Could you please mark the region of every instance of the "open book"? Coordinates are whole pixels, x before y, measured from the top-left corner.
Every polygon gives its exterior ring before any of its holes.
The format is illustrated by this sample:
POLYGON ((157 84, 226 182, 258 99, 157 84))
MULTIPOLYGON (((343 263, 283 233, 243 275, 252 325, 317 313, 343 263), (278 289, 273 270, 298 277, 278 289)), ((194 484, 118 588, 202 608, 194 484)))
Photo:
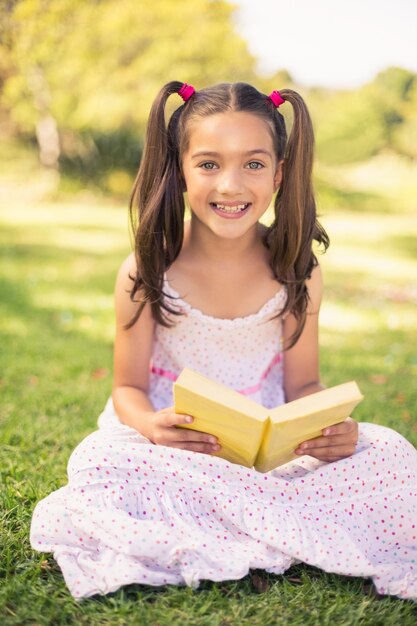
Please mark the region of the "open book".
POLYGON ((242 394, 185 367, 174 384, 175 413, 193 415, 194 421, 190 424, 182 424, 177 426, 209 433, 217 437, 222 449, 212 454, 241 465, 266 472, 299 456, 293 452, 301 442, 320 436, 324 428, 345 420, 363 397, 355 382, 348 382, 298 399, 272 409, 268 409, 242 394))

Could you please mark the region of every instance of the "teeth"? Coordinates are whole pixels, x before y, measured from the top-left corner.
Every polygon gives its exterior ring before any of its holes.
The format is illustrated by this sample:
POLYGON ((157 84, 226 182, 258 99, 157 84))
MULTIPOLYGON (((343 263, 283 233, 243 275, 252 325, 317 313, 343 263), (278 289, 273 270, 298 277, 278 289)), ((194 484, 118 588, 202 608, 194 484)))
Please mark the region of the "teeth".
POLYGON ((234 213, 239 212, 245 209, 248 205, 248 203, 243 204, 232 207, 227 206, 216 203, 213 203, 216 208, 227 213, 234 213))

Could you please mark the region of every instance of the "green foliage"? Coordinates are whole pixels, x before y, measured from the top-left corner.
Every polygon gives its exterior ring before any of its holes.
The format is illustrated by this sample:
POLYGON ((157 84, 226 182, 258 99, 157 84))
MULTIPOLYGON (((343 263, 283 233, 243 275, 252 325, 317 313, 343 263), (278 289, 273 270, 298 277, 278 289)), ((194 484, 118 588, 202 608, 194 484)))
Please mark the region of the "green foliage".
POLYGON ((65 132, 63 144, 63 153, 60 158, 61 172, 69 179, 77 182, 79 187, 94 187, 103 191, 107 191, 117 196, 123 195, 126 199, 129 195, 141 157, 143 142, 142 137, 127 127, 122 127, 106 132, 102 132, 94 129, 77 133, 71 131, 65 132))
POLYGON ((60 167, 66 175, 106 187, 112 169, 133 171, 140 159, 140 148, 151 103, 162 85, 173 79, 194 83, 196 87, 224 80, 250 79, 254 77, 253 62, 244 42, 236 33, 232 24, 233 6, 222 0, 171 1, 103 0, 99 2, 84 2, 80 0, 19 0, 0 10, 0 16, 7 18, 7 57, 0 69, 3 85, 0 102, 21 135, 31 138, 38 135, 39 125, 45 118, 57 123, 61 152, 60 167))
POLYGON ((389 68, 377 76, 374 81, 355 91, 322 93, 312 92, 313 108, 317 130, 317 149, 319 158, 328 163, 340 164, 366 160, 384 150, 391 150, 410 157, 417 157, 417 142, 412 140, 416 135, 417 75, 400 68, 389 68))
POLYGON ((318 129, 317 144, 318 157, 326 162, 341 163, 348 163, 366 159, 376 154, 385 144, 385 129, 379 109, 374 104, 373 100, 366 97, 362 90, 357 92, 336 93, 328 98, 322 111, 318 129))
POLYGON ((400 110, 402 121, 394 130, 392 137, 393 145, 397 152, 413 159, 417 159, 417 75, 415 75, 407 91, 406 99, 401 104, 400 110))
POLYGON ((148 2, 105 0, 99 3, 76 0, 19 0, 12 14, 14 75, 6 81, 3 102, 12 110, 12 114, 23 130, 31 131, 38 115, 46 108, 58 122, 59 128, 78 131, 87 128, 102 132, 114 131, 117 127, 129 124, 142 130, 153 98, 163 84, 174 79, 201 84, 234 77, 252 76, 253 61, 243 40, 234 32, 231 21, 233 9, 227 2, 204 0, 191 2, 187 0, 148 2))
MULTIPOLYGON (((315 124, 318 156, 324 163, 345 164, 363 161, 386 151, 396 152, 411 159, 417 159, 417 74, 401 68, 390 67, 379 74, 368 84, 354 91, 332 91, 324 89, 307 89, 294 85, 291 75, 283 68, 268 78, 255 75, 255 58, 250 55, 245 41, 237 34, 233 19, 236 6, 226 0, 160 0, 156 2, 135 0, 88 2, 81 0, 4 0, 0 5, 0 128, 27 140, 42 143, 41 123, 46 121, 58 128, 53 151, 60 151, 60 171, 79 186, 87 184, 127 194, 129 184, 139 161, 148 114, 152 101, 162 85, 173 79, 183 80, 199 87, 223 81, 251 81, 264 93, 285 87, 295 88, 305 96, 315 124)), ((292 120, 291 107, 283 107, 282 111, 290 127, 292 120)), ((168 102, 168 109, 181 102, 174 96, 168 102)))
POLYGON ((410 90, 415 82, 416 77, 414 73, 406 69, 394 67, 390 67, 377 75, 374 81, 375 88, 379 90, 379 94, 384 102, 390 102, 394 106, 398 106, 399 102, 407 98, 410 90))

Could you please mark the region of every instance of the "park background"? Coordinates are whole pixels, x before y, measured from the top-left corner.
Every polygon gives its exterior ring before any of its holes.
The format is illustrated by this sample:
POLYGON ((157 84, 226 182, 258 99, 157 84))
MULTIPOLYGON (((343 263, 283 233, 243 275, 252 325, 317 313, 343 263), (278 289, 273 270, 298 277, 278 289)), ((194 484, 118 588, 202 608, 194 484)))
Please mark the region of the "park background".
MULTIPOLYGON (((321 318, 322 380, 329 385, 355 378, 366 398, 354 417, 396 428, 417 446, 416 330, 417 69, 388 64, 357 86, 332 86, 299 81, 280 60, 280 33, 286 29, 285 59, 291 51, 288 37, 292 35, 294 50, 304 46, 298 37, 302 14, 290 24, 279 23, 278 3, 258 1, 257 23, 276 21, 276 41, 271 40, 268 72, 245 37, 248 27, 238 5, 220 0, 97 1, 67 0, 0 0, 0 210, 1 280, 0 459, 0 617, 3 624, 190 624, 194 625, 267 624, 415 624, 417 613, 411 602, 375 597, 366 581, 329 575, 300 564, 281 577, 258 573, 239 581, 202 584, 200 589, 133 587, 80 604, 70 598, 52 556, 32 552, 27 538, 34 503, 65 483, 67 457, 78 442, 95 428, 97 417, 111 390, 113 323, 113 286, 118 266, 131 249, 127 212, 130 190, 139 164, 147 115, 156 92, 168 80, 185 80, 197 88, 223 81, 249 81, 266 93, 287 86, 303 94, 311 111, 316 132, 315 185, 320 216, 331 238, 331 247, 321 260, 325 281, 325 296, 321 318)), ((407 29, 411 20, 403 0, 391 9, 407 29)), ((359 24, 364 3, 339 3, 353 12, 359 24)), ((281 108, 290 127, 292 114, 287 106, 281 108)), ((391 33, 386 32, 387 47, 396 48, 391 33)), ((352 49, 345 49, 344 57, 352 58, 352 49)))

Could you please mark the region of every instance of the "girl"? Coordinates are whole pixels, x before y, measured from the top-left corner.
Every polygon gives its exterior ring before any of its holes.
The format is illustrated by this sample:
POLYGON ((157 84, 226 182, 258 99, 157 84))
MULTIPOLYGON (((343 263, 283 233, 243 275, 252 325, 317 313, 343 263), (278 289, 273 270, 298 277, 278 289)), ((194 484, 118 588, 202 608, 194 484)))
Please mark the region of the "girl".
POLYGON ((221 443, 206 433, 176 427, 193 417, 174 413, 172 385, 185 365, 236 389, 269 408, 319 390, 318 317, 322 293, 321 271, 312 249, 313 240, 327 248, 328 236, 317 221, 312 186, 313 133, 310 118, 302 98, 293 90, 274 91, 268 98, 246 83, 222 84, 196 92, 188 85, 172 81, 163 87, 152 107, 143 157, 130 202, 135 231, 135 251, 120 267, 115 290, 116 323, 113 394, 99 420, 99 430, 87 437, 74 451, 68 465, 69 484, 38 503, 32 520, 31 541, 35 550, 52 551, 75 598, 108 593, 127 583, 198 585, 203 578, 215 581, 243 578, 252 567, 278 574, 300 560, 330 572, 372 578, 379 593, 417 599, 417 450, 398 433, 381 426, 347 420, 323 431, 321 436, 303 443, 296 451, 299 458, 264 475, 216 457, 221 443), (184 100, 165 126, 165 104, 170 94, 179 94, 184 100), (278 109, 285 101, 292 105, 294 122, 288 142, 284 120, 278 109), (275 217, 269 228, 259 223, 275 193, 275 217), (184 222, 184 191, 187 195, 192 218, 184 222))

